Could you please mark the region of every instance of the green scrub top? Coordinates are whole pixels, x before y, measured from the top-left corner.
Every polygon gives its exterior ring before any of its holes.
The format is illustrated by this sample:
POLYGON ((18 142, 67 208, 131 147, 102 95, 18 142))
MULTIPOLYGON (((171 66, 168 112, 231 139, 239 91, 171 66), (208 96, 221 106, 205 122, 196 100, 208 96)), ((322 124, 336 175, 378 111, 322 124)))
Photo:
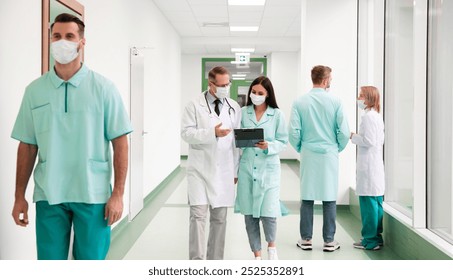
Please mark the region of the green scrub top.
POLYGON ((290 120, 289 131, 289 141, 296 151, 300 153, 301 169, 300 167, 301 189, 301 200, 307 200, 336 201, 338 190, 339 154, 346 146, 349 140, 350 132, 348 125, 347 119, 343 111, 341 100, 336 96, 320 88, 313 88, 309 93, 301 96, 293 103, 290 120))
POLYGON ((26 89, 11 137, 22 142, 38 146, 38 162, 34 170, 34 187, 33 202, 46 200, 51 204, 56 204, 68 202, 93 203, 106 203, 111 194, 112 159, 110 148, 110 141, 120 136, 130 133, 132 129, 129 118, 118 90, 111 81, 89 69, 83 64, 79 70, 71 79, 66 82, 58 77, 53 69, 31 83, 26 89))
POLYGON ((258 123, 253 105, 242 108, 242 115, 241 128, 264 128, 264 140, 268 142, 268 150, 263 150, 256 148, 244 148, 241 157, 239 167, 237 193, 235 205, 235 213, 240 213, 244 215, 251 215, 255 218, 264 217, 277 217, 288 214, 288 210, 280 201, 280 186, 281 170, 279 153, 286 148, 288 140, 288 133, 283 114, 279 109, 268 107, 258 123))

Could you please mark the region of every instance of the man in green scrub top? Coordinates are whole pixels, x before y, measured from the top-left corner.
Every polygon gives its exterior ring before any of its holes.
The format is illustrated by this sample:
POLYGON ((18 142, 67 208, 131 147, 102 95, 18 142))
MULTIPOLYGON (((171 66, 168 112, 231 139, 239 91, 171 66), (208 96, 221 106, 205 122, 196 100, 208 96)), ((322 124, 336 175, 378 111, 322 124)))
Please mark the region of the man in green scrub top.
POLYGON ((74 235, 72 256, 76 259, 105 259, 110 245, 110 226, 121 218, 123 209, 123 196, 128 164, 128 143, 127 136, 132 130, 128 115, 124 107, 120 94, 112 82, 91 70, 82 62, 81 53, 85 46, 84 23, 74 15, 62 14, 56 17, 51 27, 51 52, 55 62, 55 67, 45 74, 31 83, 26 89, 11 137, 19 141, 17 164, 15 201, 12 214, 17 226, 27 226, 29 222, 28 213, 28 203, 25 197, 26 188, 37 156, 38 161, 34 170, 34 187, 33 200, 36 204, 36 225, 37 255, 38 259, 67 259, 70 243, 71 227, 74 235), (110 141, 113 147, 114 185, 111 189, 112 159, 110 148, 110 141))

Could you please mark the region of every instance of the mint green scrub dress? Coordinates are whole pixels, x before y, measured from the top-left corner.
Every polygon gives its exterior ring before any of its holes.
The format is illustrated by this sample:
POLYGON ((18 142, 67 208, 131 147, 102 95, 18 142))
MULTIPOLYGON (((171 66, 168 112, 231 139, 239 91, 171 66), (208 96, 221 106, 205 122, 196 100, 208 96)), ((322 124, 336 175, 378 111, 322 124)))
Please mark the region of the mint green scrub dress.
POLYGON ((283 114, 279 109, 268 107, 259 122, 256 119, 253 105, 242 108, 242 115, 241 128, 264 128, 264 140, 268 142, 268 150, 263 150, 256 148, 243 148, 239 166, 237 193, 235 205, 235 213, 240 213, 244 215, 251 215, 255 218, 266 217, 277 217, 288 214, 288 211, 280 201, 280 182, 281 170, 279 153, 286 148, 288 140, 288 134, 283 114))

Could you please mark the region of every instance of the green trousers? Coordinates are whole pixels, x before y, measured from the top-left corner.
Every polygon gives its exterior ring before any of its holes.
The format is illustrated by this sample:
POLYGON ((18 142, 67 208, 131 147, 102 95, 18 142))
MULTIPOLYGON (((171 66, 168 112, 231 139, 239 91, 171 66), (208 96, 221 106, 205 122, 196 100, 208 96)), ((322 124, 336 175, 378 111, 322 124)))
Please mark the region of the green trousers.
POLYGON ((38 260, 64 260, 68 259, 71 235, 71 228, 73 228, 73 248, 72 253, 75 260, 100 260, 105 259, 110 245, 110 227, 104 219, 105 204, 65 203, 53 205, 49 205, 47 201, 38 201, 36 204, 36 236, 38 260))
POLYGON ((383 245, 383 240, 382 236, 383 228, 382 219, 383 221, 383 196, 359 196, 361 218, 362 222, 362 229, 361 233, 363 238, 362 241, 362 245, 367 249, 372 249, 379 245, 383 245))

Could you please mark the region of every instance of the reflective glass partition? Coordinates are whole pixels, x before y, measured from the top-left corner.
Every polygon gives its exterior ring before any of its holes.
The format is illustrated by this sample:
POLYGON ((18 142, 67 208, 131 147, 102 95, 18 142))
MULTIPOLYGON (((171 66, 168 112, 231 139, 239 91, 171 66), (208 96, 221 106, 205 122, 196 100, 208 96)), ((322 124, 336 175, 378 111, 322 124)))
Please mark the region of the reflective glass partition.
POLYGON ((452 189, 453 171, 452 159, 453 155, 453 116, 452 112, 453 104, 453 73, 452 69, 453 61, 453 38, 452 34, 453 22, 453 1, 431 0, 429 6, 430 13, 429 22, 428 69, 428 181, 428 226, 431 230, 453 243, 452 227, 453 221, 452 209, 453 193, 452 189))
POLYGON ((385 201, 409 217, 412 217, 413 197, 414 136, 413 138, 414 128, 413 115, 415 114, 414 109, 414 28, 413 21, 414 15, 413 0, 387 0, 386 6, 385 49, 385 76, 384 99, 384 112, 386 129, 385 138, 386 190, 385 201))

